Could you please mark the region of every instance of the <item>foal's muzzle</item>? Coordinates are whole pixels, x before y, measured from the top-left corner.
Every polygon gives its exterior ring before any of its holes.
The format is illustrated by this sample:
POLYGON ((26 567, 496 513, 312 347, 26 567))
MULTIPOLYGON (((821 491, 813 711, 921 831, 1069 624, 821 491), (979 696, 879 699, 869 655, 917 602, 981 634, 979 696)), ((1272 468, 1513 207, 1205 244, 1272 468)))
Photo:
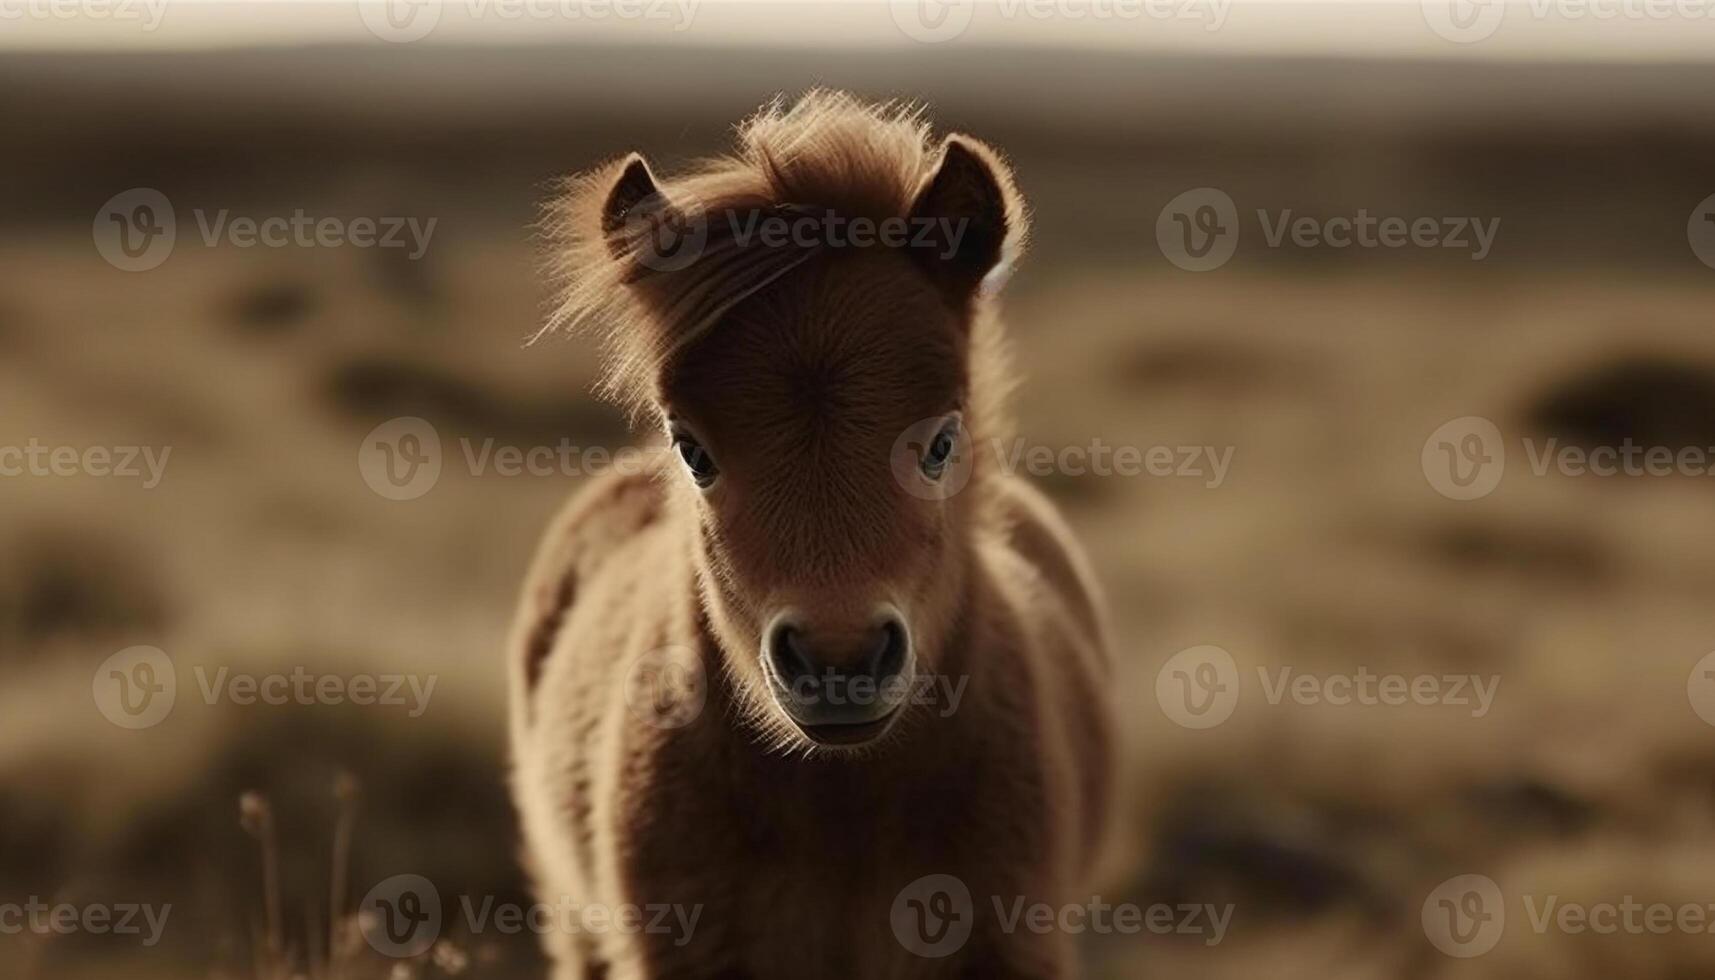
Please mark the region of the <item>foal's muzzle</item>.
POLYGON ((820 744, 852 746, 873 740, 885 732, 910 696, 915 673, 909 629, 896 609, 885 607, 866 630, 838 637, 817 634, 813 626, 785 613, 776 617, 763 640, 763 657, 772 695, 778 705, 807 737, 820 744))

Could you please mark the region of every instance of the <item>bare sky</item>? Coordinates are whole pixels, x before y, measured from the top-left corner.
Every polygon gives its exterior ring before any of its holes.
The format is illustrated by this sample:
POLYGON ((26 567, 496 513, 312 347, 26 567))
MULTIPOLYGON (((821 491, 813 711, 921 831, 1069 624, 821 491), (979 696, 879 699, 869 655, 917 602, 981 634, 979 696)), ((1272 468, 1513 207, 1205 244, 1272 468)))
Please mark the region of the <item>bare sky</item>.
POLYGON ((695 45, 746 44, 888 46, 1010 44, 1231 55, 1383 55, 1438 58, 1536 58, 1620 61, 1715 58, 1715 0, 1110 0, 474 0, 0 0, 0 48, 145 50, 317 43, 388 44, 526 44, 561 43, 695 45))

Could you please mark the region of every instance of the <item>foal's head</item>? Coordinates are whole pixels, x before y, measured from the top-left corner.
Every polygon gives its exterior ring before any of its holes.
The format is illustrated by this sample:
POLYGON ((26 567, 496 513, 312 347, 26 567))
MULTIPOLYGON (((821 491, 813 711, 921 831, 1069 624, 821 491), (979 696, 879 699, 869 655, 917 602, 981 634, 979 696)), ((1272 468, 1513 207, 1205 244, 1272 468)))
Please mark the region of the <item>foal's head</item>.
POLYGON ((915 114, 816 92, 788 111, 772 107, 743 126, 738 157, 711 162, 675 181, 659 181, 635 154, 575 184, 557 216, 563 241, 573 253, 563 317, 603 315, 612 323, 613 388, 664 430, 677 460, 667 476, 679 513, 694 516, 698 576, 705 610, 754 723, 783 747, 859 746, 881 738, 904 713, 921 677, 942 668, 961 628, 965 568, 984 499, 975 435, 993 430, 1000 364, 986 302, 1022 241, 1024 218, 1008 174, 992 150, 962 135, 932 145, 915 114))

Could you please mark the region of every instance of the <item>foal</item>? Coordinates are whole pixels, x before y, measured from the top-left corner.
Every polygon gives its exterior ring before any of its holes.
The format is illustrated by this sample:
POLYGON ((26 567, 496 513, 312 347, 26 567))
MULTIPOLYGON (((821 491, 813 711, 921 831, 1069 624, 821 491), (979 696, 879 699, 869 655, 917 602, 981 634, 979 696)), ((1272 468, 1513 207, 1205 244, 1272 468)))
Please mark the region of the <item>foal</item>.
POLYGON ((529 575, 511 642, 513 784, 540 898, 611 913, 611 919, 547 937, 558 978, 1060 978, 1074 974, 1071 937, 1030 931, 1011 910, 1079 902, 1108 806, 1111 719, 1103 619, 1085 560, 1050 504, 979 448, 1008 437, 1000 405, 1008 380, 991 296, 1024 241, 1026 216, 1004 163, 984 144, 958 134, 933 145, 915 112, 815 91, 789 109, 772 105, 740 127, 738 152, 664 182, 635 154, 570 182, 548 221, 565 287, 556 324, 607 326, 608 391, 662 431, 667 446, 642 473, 604 475, 582 490, 550 527, 529 575))

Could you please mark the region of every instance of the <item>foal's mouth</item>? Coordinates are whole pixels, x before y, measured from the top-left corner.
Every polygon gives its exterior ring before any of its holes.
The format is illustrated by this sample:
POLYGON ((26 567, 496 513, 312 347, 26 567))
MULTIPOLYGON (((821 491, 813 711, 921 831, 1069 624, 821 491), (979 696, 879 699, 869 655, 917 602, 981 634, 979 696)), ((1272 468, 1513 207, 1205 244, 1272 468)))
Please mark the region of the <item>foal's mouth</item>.
POLYGON ((832 748, 857 748, 877 741, 885 735, 903 713, 904 701, 892 702, 878 701, 863 707, 822 703, 806 693, 802 686, 796 690, 784 683, 771 667, 764 665, 770 695, 776 706, 802 736, 818 746, 832 748))
POLYGON ((896 707, 881 718, 872 721, 850 724, 806 724, 793 719, 793 724, 809 740, 821 746, 847 748, 858 747, 876 741, 888 731, 901 713, 900 708, 896 707))

